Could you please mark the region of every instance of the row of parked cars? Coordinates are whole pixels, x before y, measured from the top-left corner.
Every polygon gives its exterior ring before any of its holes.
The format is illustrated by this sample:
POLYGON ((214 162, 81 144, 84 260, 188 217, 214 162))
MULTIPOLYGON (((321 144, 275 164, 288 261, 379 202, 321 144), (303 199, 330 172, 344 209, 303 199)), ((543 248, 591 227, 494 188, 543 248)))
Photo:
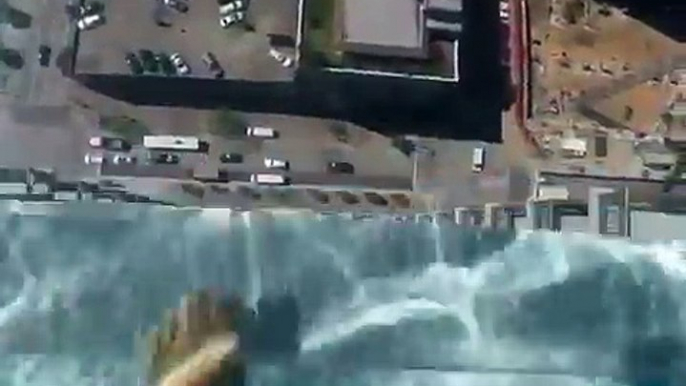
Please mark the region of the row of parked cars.
MULTIPOLYGON (((191 73, 191 69, 189 65, 179 53, 172 53, 171 55, 161 52, 155 53, 147 49, 140 49, 137 53, 131 52, 127 52, 124 58, 131 73, 135 75, 152 74, 161 74, 169 76, 173 76, 177 75, 186 76, 191 73)), ((203 62, 215 78, 223 78, 225 74, 215 55, 210 52, 206 52, 201 58, 203 62)))

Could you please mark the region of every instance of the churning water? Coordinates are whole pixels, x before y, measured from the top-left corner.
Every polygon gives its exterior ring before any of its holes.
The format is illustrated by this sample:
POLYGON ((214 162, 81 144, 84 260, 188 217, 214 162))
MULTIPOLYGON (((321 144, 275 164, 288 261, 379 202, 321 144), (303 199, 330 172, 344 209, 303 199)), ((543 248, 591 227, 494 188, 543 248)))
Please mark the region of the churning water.
POLYGON ((59 215, 28 214, 26 206, 4 209, 0 221, 0 386, 37 386, 136 385, 142 372, 133 335, 159 321, 164 309, 176 305, 181 295, 192 289, 212 287, 240 293, 251 302, 274 295, 293 294, 299 307, 299 353, 289 358, 255 363, 249 369, 250 385, 356 385, 580 386, 597 385, 677 385, 686 378, 681 350, 686 336, 686 265, 680 244, 634 246, 623 240, 603 240, 587 235, 564 235, 542 232, 515 234, 478 232, 448 223, 401 222, 387 216, 357 222, 340 216, 318 217, 305 214, 244 214, 221 211, 194 212, 148 207, 114 206, 109 216, 84 216, 95 207, 63 209, 59 215))

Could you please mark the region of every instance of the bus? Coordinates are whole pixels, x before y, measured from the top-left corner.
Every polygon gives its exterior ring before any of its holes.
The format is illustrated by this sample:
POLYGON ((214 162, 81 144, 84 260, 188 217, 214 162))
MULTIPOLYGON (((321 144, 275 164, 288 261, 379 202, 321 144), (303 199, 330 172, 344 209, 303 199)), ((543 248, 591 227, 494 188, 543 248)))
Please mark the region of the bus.
POLYGON ((201 151, 201 141, 196 137, 188 136, 160 135, 158 136, 144 136, 143 141, 144 147, 151 150, 164 150, 187 151, 201 151))

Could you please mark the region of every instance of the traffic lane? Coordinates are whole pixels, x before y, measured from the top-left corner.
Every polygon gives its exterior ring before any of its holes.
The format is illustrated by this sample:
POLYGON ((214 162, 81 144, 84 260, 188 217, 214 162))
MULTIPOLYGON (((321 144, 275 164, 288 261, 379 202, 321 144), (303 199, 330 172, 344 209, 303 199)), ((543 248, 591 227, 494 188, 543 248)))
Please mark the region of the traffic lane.
MULTIPOLYGON (((355 188, 368 189, 399 190, 411 190, 412 186, 412 182, 410 178, 397 177, 393 176, 367 176, 355 175, 294 172, 289 173, 271 170, 269 174, 279 174, 290 177, 292 186, 304 185, 328 187, 335 186, 339 186, 343 189, 357 189, 355 188)), ((250 177, 253 173, 241 171, 231 171, 227 170, 223 176, 229 182, 250 182, 250 177)))

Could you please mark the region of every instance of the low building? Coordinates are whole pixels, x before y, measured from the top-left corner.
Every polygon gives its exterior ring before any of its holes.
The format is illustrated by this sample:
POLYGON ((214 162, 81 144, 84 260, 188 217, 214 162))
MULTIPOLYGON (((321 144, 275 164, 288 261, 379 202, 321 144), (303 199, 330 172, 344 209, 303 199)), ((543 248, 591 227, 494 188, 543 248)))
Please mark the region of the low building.
POLYGON ((343 4, 342 27, 342 47, 346 52, 366 55, 422 59, 428 56, 428 39, 425 27, 425 19, 421 2, 417 0, 344 0, 343 4))

